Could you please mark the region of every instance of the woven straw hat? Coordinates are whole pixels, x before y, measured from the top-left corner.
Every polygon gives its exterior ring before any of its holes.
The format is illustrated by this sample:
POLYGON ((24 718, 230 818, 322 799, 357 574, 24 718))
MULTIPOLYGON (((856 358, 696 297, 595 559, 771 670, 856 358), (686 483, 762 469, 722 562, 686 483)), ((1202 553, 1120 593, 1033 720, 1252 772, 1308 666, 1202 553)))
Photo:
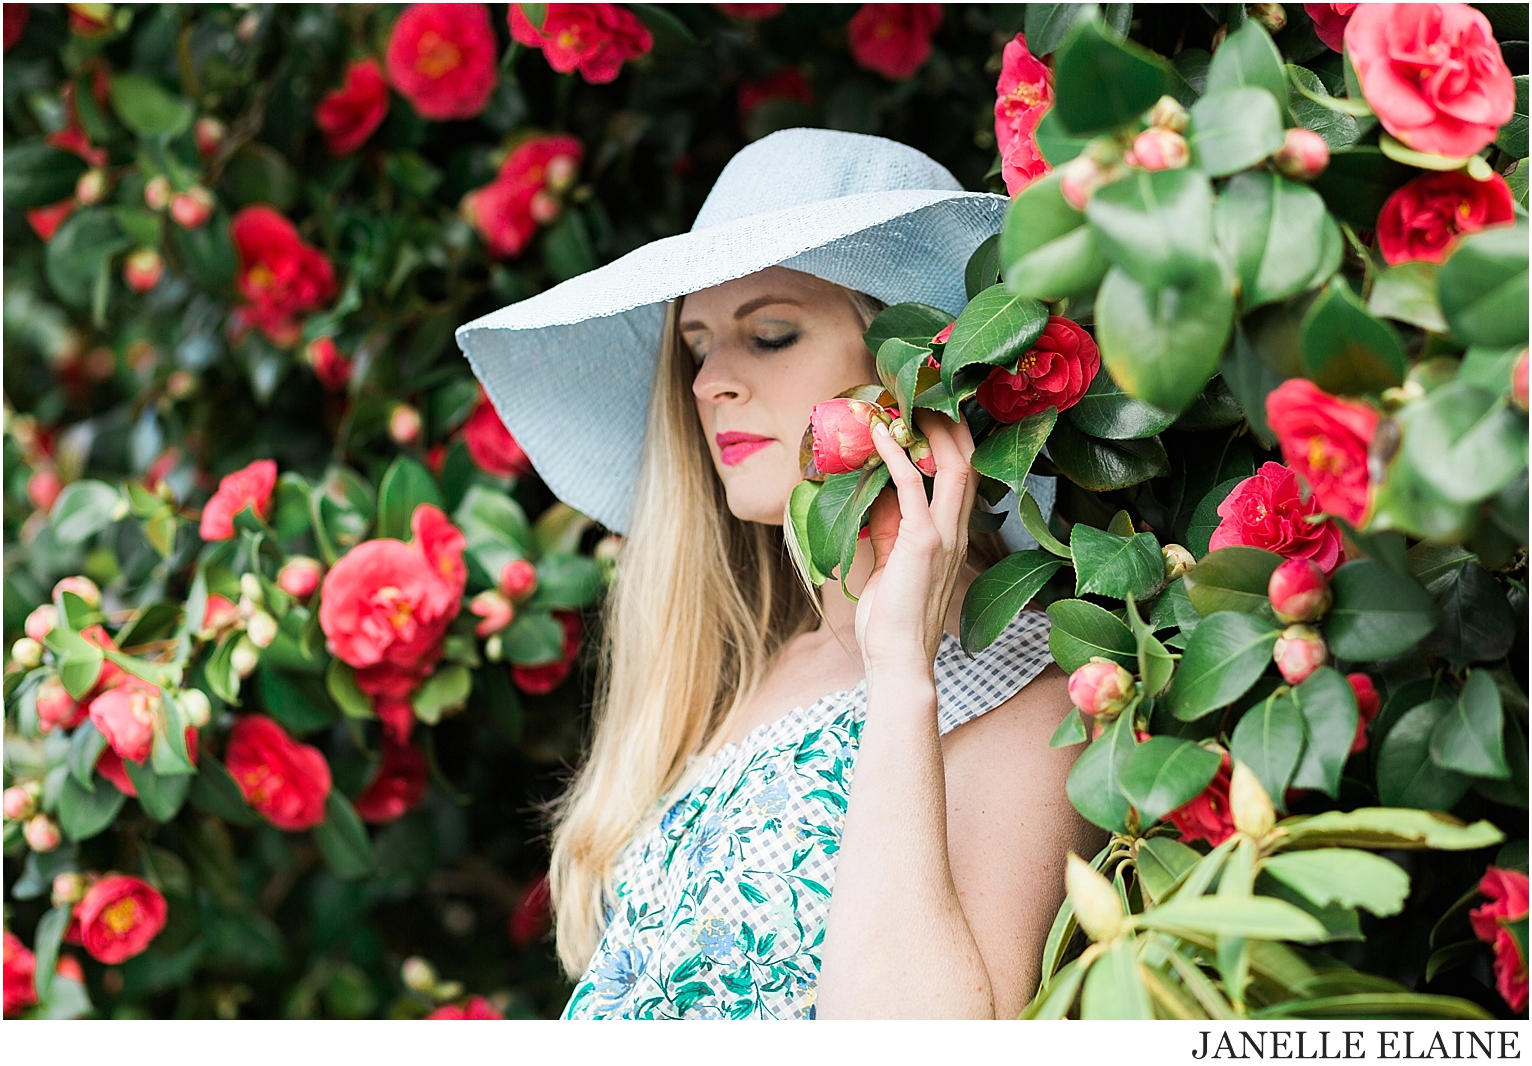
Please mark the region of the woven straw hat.
MULTIPOLYGON (((965 191, 948 170, 918 150, 885 138, 822 129, 796 128, 779 131, 746 146, 725 165, 689 232, 653 241, 608 264, 459 327, 455 337, 497 410, 543 480, 559 498, 613 530, 625 531, 635 490, 647 408, 667 301, 776 265, 796 269, 888 302, 920 301, 956 314, 965 304, 964 266, 977 245, 1000 228, 1008 198, 965 191)), ((1051 479, 1040 479, 1034 493, 1046 511, 1053 498, 1051 479)))

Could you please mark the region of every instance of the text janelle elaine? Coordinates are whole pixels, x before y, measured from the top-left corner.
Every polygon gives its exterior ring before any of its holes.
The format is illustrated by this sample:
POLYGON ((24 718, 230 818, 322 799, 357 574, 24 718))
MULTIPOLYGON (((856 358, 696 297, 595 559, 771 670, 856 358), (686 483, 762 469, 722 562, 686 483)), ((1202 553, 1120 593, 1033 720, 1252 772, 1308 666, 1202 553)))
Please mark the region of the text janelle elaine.
POLYGON ((1519 1033, 1513 1030, 1380 1030, 1371 1032, 1344 1030, 1263 1030, 1234 1030, 1224 1031, 1200 1030, 1191 1058, 1200 1060, 1520 1060, 1519 1033))

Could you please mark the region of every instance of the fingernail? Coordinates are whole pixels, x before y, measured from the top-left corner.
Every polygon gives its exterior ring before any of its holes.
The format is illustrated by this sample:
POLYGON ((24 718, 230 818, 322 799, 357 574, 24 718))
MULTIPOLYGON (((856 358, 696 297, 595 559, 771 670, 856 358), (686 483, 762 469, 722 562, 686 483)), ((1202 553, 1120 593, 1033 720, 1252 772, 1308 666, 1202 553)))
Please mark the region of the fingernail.
POLYGON ((875 422, 871 431, 875 434, 880 434, 883 436, 891 436, 888 428, 883 422, 875 422))

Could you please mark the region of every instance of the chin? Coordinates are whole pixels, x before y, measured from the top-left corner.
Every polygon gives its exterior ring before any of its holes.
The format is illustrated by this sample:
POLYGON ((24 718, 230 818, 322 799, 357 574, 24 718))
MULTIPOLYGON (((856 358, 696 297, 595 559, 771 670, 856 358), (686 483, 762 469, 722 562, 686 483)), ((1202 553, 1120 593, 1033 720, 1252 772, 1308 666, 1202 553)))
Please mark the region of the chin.
POLYGON ((758 484, 748 486, 737 484, 725 486, 727 506, 732 515, 741 520, 776 526, 782 526, 784 512, 791 492, 791 486, 784 492, 763 492, 758 484))

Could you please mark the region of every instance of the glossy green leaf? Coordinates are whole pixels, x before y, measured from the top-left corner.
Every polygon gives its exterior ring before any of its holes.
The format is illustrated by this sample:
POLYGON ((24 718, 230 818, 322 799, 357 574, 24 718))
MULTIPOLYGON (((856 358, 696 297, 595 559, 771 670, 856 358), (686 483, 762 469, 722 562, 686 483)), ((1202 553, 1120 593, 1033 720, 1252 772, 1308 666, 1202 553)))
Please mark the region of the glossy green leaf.
POLYGON ((357 719, 366 719, 374 717, 371 699, 358 687, 354 668, 337 658, 332 659, 325 676, 326 689, 331 698, 346 716, 357 719))
POLYGON ((1109 263, 1101 252, 1095 231, 1086 226, 1081 226, 1016 260, 1012 265, 1007 286, 1010 291, 1019 295, 1051 301, 1075 295, 1094 293, 1109 267, 1109 263))
POLYGON ((376 867, 372 845, 365 826, 352 805, 341 792, 332 789, 327 799, 325 821, 313 831, 314 839, 330 871, 343 880, 354 880, 370 874, 376 867))
POLYGON ((461 709, 466 705, 472 685, 472 678, 469 669, 458 662, 442 667, 423 683, 411 698, 411 706, 416 718, 425 723, 434 725, 445 715, 461 709))
POLYGON ((110 259, 130 248, 130 241, 109 209, 98 207, 78 209, 64 221, 46 247, 45 272, 50 286, 60 299, 80 311, 91 307, 100 278, 111 269, 110 259))
POLYGON ((1404 425, 1404 455, 1417 472, 1434 490, 1452 502, 1471 503, 1495 494, 1527 467, 1528 424, 1526 415, 1501 403, 1496 395, 1468 383, 1455 381, 1442 385, 1418 403, 1412 404, 1404 425))
POLYGON ((1153 289, 1141 285, 1120 268, 1112 268, 1103 280, 1096 302, 1096 337, 1104 364, 1122 389, 1132 397, 1166 411, 1178 413, 1196 398, 1218 366, 1234 316, 1233 296, 1221 270, 1211 268, 1187 285, 1153 289))
POLYGON ((1166 689, 1172 680, 1176 660, 1155 636, 1153 628, 1142 620, 1138 606, 1133 597, 1128 596, 1125 615, 1136 641, 1138 680, 1146 697, 1157 697, 1166 689))
POLYGON ((1136 746, 1123 764, 1119 777, 1120 788, 1139 811, 1146 824, 1159 820, 1201 793, 1217 773, 1221 758, 1219 754, 1187 740, 1165 736, 1154 736, 1136 746))
POLYGON ((1167 698, 1172 712, 1181 721, 1195 720, 1236 700, 1252 686, 1270 664, 1272 651, 1279 631, 1266 622, 1248 615, 1229 611, 1221 611, 1203 620, 1192 633, 1167 698))
POLYGON ((94 687, 99 676, 104 659, 101 649, 65 626, 60 624, 47 634, 44 644, 57 658, 58 675, 67 692, 76 700, 82 699, 94 687))
POLYGON ((1122 767, 1136 745, 1131 727, 1133 715, 1124 713, 1078 757, 1067 779, 1066 792, 1075 809, 1088 820, 1103 829, 1114 832, 1125 831, 1130 802, 1117 785, 1122 767))
POLYGON ((1195 507, 1187 528, 1186 546, 1200 559, 1208 555, 1210 548, 1209 539, 1223 521, 1217 509, 1235 488, 1245 479, 1237 477, 1223 481, 1207 492, 1195 507))
POLYGON ((1266 29, 1257 21, 1251 19, 1229 34, 1214 54, 1208 72, 1204 94, 1211 94, 1228 89, 1247 87, 1262 88, 1279 101, 1287 100, 1288 84, 1281 55, 1266 29))
MULTIPOLYGON (((1287 104, 1296 124, 1319 134, 1332 152, 1348 148, 1357 141, 1360 130, 1359 118, 1346 111, 1338 111, 1331 105, 1335 102, 1314 72, 1302 66, 1287 65, 1285 69, 1290 82, 1287 104)), ((1349 107, 1350 102, 1342 100, 1342 104, 1349 107)))
POLYGON ((1211 183, 1202 173, 1189 169, 1150 171, 1132 170, 1126 178, 1103 187, 1090 201, 1085 212, 1102 253, 1110 263, 1147 288, 1155 289, 1193 282, 1209 270, 1213 230, 1213 195, 1211 183))
POLYGON ((1147 837, 1138 842, 1136 865, 1141 885, 1155 902, 1162 900, 1203 857, 1198 851, 1167 837, 1147 837))
POLYGON ((1459 365, 1456 381, 1474 385, 1497 396, 1506 396, 1510 390, 1512 369, 1521 349, 1514 347, 1498 348, 1471 347, 1465 352, 1459 365))
POLYGON ((877 371, 881 382, 895 398, 896 404, 901 412, 912 412, 918 374, 931 354, 931 348, 911 344, 899 338, 889 338, 878 348, 876 357, 877 371))
POLYGON ((1369 313, 1343 279, 1334 278, 1305 314, 1302 326, 1302 365, 1304 373, 1321 388, 1333 393, 1364 393, 1402 384, 1408 365, 1399 338, 1392 328, 1369 313))
POLYGON ((1288 885, 1319 906, 1334 903, 1364 908, 1381 917, 1399 913, 1409 893, 1410 877, 1395 863, 1365 851, 1336 848, 1286 853, 1270 857, 1261 864, 1264 872, 1288 885))
POLYGON ((1072 706, 1050 739, 1049 747, 1055 749, 1085 742, 1089 737, 1083 715, 1072 706))
POLYGON ((1324 634, 1331 651, 1335 656, 1356 661, 1368 661, 1402 654, 1433 629, 1441 618, 1441 611, 1418 582, 1375 559, 1363 558, 1344 563, 1330 578, 1334 604, 1325 620, 1324 634))
POLYGON ((124 767, 135 788, 139 805, 150 818, 161 823, 170 822, 179 811, 186 799, 191 782, 190 775, 159 775, 151 766, 124 760, 124 767))
POLYGON ((1435 699, 1415 707, 1398 720, 1384 738, 1378 754, 1376 768, 1379 801, 1389 807, 1413 807, 1427 810, 1448 811, 1465 795, 1471 783, 1468 777, 1437 765, 1429 756, 1430 741, 1435 728, 1453 710, 1451 700, 1435 699))
POLYGON ((1330 811, 1318 815, 1289 818, 1280 823, 1285 833, 1277 846, 1282 849, 1344 847, 1414 850, 1429 849, 1465 851, 1480 849, 1505 840, 1504 834, 1489 821, 1480 821, 1466 825, 1455 817, 1441 812, 1399 808, 1373 807, 1347 811, 1330 811))
POLYGON ((1069 548, 1057 539, 1049 528, 1036 501, 1029 492, 1023 492, 1018 498, 1017 516, 1023 527, 1037 542, 1041 548, 1067 560, 1072 560, 1072 554, 1069 548))
POLYGON ((1097 374, 1087 392, 1064 413, 1083 433, 1096 438, 1119 440, 1141 439, 1154 436, 1171 426, 1176 420, 1176 415, 1158 409, 1134 399, 1122 391, 1104 367, 1097 374))
POLYGON ((1076 595, 1097 594, 1122 600, 1131 595, 1143 600, 1154 594, 1164 582, 1164 562, 1157 539, 1151 532, 1122 536, 1078 523, 1072 528, 1070 544, 1076 573, 1076 595))
POLYGON ((1280 555, 1260 549, 1246 546, 1231 546, 1211 552, 1183 579, 1189 600, 1201 616, 1206 617, 1220 611, 1238 611, 1274 625, 1277 620, 1271 608, 1267 591, 1271 574, 1284 561, 1280 555))
POLYGON ((1207 895, 1187 897, 1183 891, 1164 905, 1145 912, 1136 918, 1139 927, 1170 932, 1187 931, 1204 935, 1312 942, 1324 939, 1325 929, 1319 921, 1293 905, 1270 897, 1255 896, 1207 895))
POLYGON ((877 353, 888 339, 897 338, 917 347, 927 346, 933 337, 954 320, 953 316, 937 308, 917 302, 904 302, 891 305, 877 315, 864 333, 864 340, 870 352, 877 353))
POLYGON ((1475 777, 1506 779, 1512 775, 1506 759, 1504 739, 1504 716, 1499 692, 1490 673, 1483 670, 1472 670, 1457 698, 1432 729, 1428 745, 1431 761, 1439 767, 1475 777))
POLYGON ((1037 301, 1010 293, 1001 285, 985 291, 969 303, 958 317, 941 358, 941 381, 950 389, 954 389, 954 375, 965 367, 977 364, 990 365, 1011 365, 1036 342, 1047 322, 1047 309, 1037 301))
POLYGON ((826 576, 833 574, 839 564, 839 545, 832 539, 837 517, 848 504, 856 490, 859 478, 858 471, 827 476, 808 507, 806 526, 808 554, 813 566, 826 576))
MULTIPOLYGON (((1260 704, 1247 711, 1240 719, 1231 737, 1230 753, 1250 767, 1279 811, 1285 809, 1284 796, 1303 753, 1305 740, 1303 719, 1293 698, 1287 693, 1274 693, 1260 704)), ((1206 622, 1197 632, 1206 628, 1206 622)))
POLYGON ((222 762, 208 752, 200 752, 198 762, 198 773, 192 778, 188 799, 197 808, 225 821, 240 825, 253 825, 260 821, 259 816, 248 806, 240 789, 222 762))
POLYGON ((823 584, 826 576, 814 564, 809 555, 807 521, 810 508, 821 489, 821 483, 804 480, 797 483, 790 497, 787 512, 787 520, 784 524, 784 540, 791 557, 800 572, 806 572, 815 586, 823 584))
POLYGON ((1040 120, 1034 133, 1039 152, 1052 168, 1058 168, 1081 153, 1090 138, 1071 135, 1062 125, 1051 107, 1040 120))
POLYGON ((149 78, 133 74, 118 74, 112 78, 110 89, 113 111, 134 132, 143 137, 176 137, 190 127, 194 114, 191 104, 178 95, 174 95, 149 78))
POLYGON ((1528 154, 1529 95, 1528 90, 1528 76, 1524 74, 1515 77, 1513 81, 1515 89, 1515 102, 1512 118, 1499 131, 1495 143, 1514 159, 1526 158, 1528 154))
POLYGON ((1038 454, 1048 439, 1058 418, 1057 408, 1049 407, 1043 411, 1007 425, 1001 425, 976 447, 970 459, 973 469, 1006 485, 1019 496, 1026 491, 1026 479, 1038 454))
POLYGON ((1307 187, 1272 173, 1250 172, 1232 176, 1218 199, 1214 220, 1219 245, 1228 253, 1241 283, 1240 305, 1248 310, 1268 303, 1280 302, 1324 283, 1339 268, 1343 238, 1319 195, 1307 187))
POLYGON ((71 841, 80 841, 96 836, 110 826, 123 806, 126 798, 116 787, 98 774, 95 779, 93 789, 88 791, 71 777, 65 776, 58 798, 57 815, 64 837, 71 841))
POLYGON ((1119 40, 1094 19, 1078 26, 1056 55, 1053 68, 1057 102, 1054 109, 1064 129, 1073 134, 1088 134, 1117 127, 1138 117, 1169 90, 1173 77, 1173 69, 1155 54, 1131 42, 1119 40))
POLYGON ((1431 332, 1446 333, 1448 326, 1439 304, 1437 291, 1439 267, 1434 263, 1423 261, 1409 261, 1385 269, 1376 276, 1366 305, 1369 312, 1376 316, 1401 321, 1431 332))
POLYGON ((1091 658, 1097 656, 1110 659, 1130 670, 1137 669, 1137 646, 1133 634, 1127 625, 1110 612, 1085 600, 1057 600, 1046 609, 1052 625, 1049 636, 1050 652, 1062 670, 1072 672, 1091 658))
POLYGON ((1086 975, 1081 995, 1081 1018, 1087 1020, 1153 1020, 1155 1015, 1148 990, 1141 975, 1135 946, 1131 940, 1123 939, 1117 941, 1092 963, 1086 975))
POLYGON ((1208 92, 1190 108, 1191 120, 1187 136, 1192 153, 1193 165, 1210 177, 1224 177, 1255 165, 1279 150, 1283 144, 1282 108, 1277 97, 1263 88, 1241 87, 1208 92))
POLYGON ((964 275, 966 296, 969 300, 1001 280, 1001 273, 999 255, 999 234, 993 234, 983 240, 970 256, 965 266, 964 275))
POLYGON ((78 155, 58 149, 38 139, 7 146, 4 151, 4 203, 7 208, 22 209, 52 205, 72 196, 79 178, 86 169, 86 164, 78 155))
POLYGON ((1061 559, 1042 550, 1025 550, 1014 553, 992 566, 973 581, 963 600, 960 629, 961 644, 970 655, 989 646, 1063 564, 1061 559))
POLYGON ((849 597, 846 582, 856 549, 863 520, 877 496, 890 483, 891 474, 887 466, 881 464, 873 469, 861 471, 851 496, 836 517, 831 532, 831 539, 838 549, 838 574, 843 592, 849 597))
POLYGON ((1157 437, 1135 440, 1111 441, 1089 437, 1077 430, 1068 419, 1058 420, 1049 439, 1049 454, 1054 465, 1074 483, 1091 491, 1103 492, 1138 484, 1169 472, 1169 458, 1157 437))
POLYGON ((1442 611, 1441 623, 1418 644, 1419 652, 1441 656, 1459 667, 1475 662, 1490 662, 1503 658, 1509 651, 1516 636, 1516 619, 1501 584, 1491 573, 1465 553, 1454 565, 1444 565, 1433 577, 1426 577, 1429 572, 1416 574, 1418 580, 1428 581, 1427 589, 1442 611))
POLYGON ((88 717, 70 736, 67 760, 70 776, 86 791, 94 790, 94 772, 96 763, 107 744, 105 738, 88 717))
POLYGON ((1524 220, 1513 226, 1493 227, 1463 238, 1441 269, 1438 278, 1438 299, 1455 338, 1464 344, 1497 347, 1527 344, 1528 335, 1528 227, 1524 220))
POLYGON ((511 624, 501 635, 504 658, 517 665, 532 665, 560 661, 563 656, 564 631, 562 625, 549 613, 538 611, 524 611, 517 614, 511 624))
POLYGON ((1251 1013, 1251 1019, 1360 1019, 1377 1020, 1444 1019, 1487 1020, 1491 1017, 1484 1008, 1468 1000, 1453 997, 1400 992, 1396 993, 1362 993, 1310 999, 1295 999, 1282 1002, 1251 1013))
POLYGON ((53 983, 57 980, 56 969, 62 943, 74 916, 74 907, 68 904, 51 907, 38 921, 33 936, 33 959, 29 960, 33 966, 32 989, 38 997, 45 1001, 51 996, 53 983))
POLYGON ((1293 698, 1302 717, 1306 741, 1301 759, 1291 781, 1292 788, 1317 789, 1332 797, 1338 796, 1342 772, 1356 734, 1358 712, 1354 690, 1342 675, 1332 667, 1320 667, 1293 690, 1293 698))
POLYGON ((1086 216, 1065 201, 1060 190, 1060 175, 1055 171, 1041 177, 1027 185, 1011 202, 1007 209, 998 244, 998 253, 1002 270, 1009 284, 1014 285, 1019 280, 1015 275, 1015 264, 1032 253, 1084 226, 1086 216))
POLYGON ((1049 55, 1061 46, 1078 23, 1090 19, 1093 13, 1091 5, 1072 3, 1027 4, 1024 22, 1024 30, 1031 53, 1039 57, 1049 55))
POLYGON ((441 509, 443 503, 434 478, 423 465, 405 456, 400 456, 394 460, 385 473, 378 492, 378 536, 408 541, 412 537, 411 520, 418 505, 429 504, 441 509))

